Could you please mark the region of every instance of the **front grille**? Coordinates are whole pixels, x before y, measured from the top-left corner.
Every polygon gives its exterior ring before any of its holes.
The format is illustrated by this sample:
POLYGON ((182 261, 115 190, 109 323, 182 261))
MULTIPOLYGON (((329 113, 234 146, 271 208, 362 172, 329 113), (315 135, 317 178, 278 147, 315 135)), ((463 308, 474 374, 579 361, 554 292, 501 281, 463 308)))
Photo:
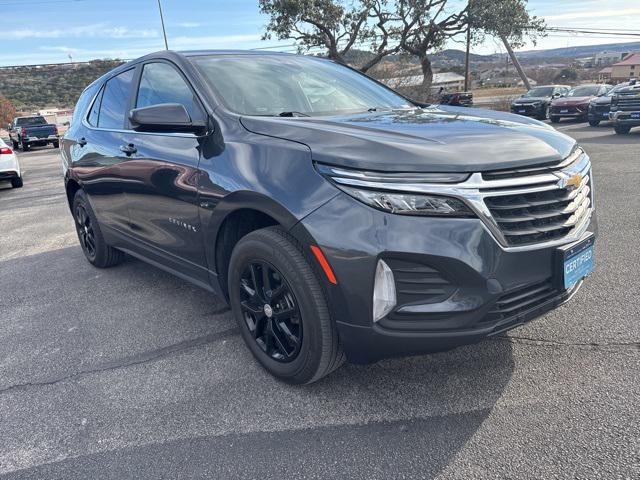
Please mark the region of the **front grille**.
POLYGON ((482 319, 482 323, 488 323, 497 322, 511 318, 541 305, 557 296, 560 292, 554 288, 551 278, 541 282, 521 287, 511 291, 500 297, 486 317, 482 319))
POLYGON ((578 151, 578 158, 563 177, 569 177, 573 174, 581 173, 580 185, 559 186, 560 178, 548 172, 561 172, 565 161, 555 167, 547 165, 530 169, 497 171, 483 174, 483 179, 497 182, 501 187, 485 188, 484 202, 490 213, 495 226, 499 229, 507 246, 520 246, 557 240, 572 234, 584 225, 590 215, 592 208, 592 184, 590 176, 590 163, 582 152, 578 151), (509 179, 520 182, 519 186, 510 185, 509 179))
POLYGON ((610 109, 610 106, 608 105, 595 105, 597 106, 593 107, 593 112, 594 112, 600 115, 607 113, 609 113, 610 109))
POLYGON ((640 110, 640 96, 636 95, 627 97, 621 96, 619 97, 617 102, 619 110, 640 110))

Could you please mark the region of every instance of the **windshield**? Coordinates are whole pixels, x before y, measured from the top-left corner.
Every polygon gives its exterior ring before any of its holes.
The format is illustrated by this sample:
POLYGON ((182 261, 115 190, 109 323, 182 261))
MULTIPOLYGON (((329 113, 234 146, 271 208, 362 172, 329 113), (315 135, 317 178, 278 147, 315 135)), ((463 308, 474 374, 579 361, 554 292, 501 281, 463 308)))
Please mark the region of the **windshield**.
POLYGON ((553 95, 554 87, 538 87, 540 88, 536 88, 529 90, 525 95, 524 93, 524 97, 550 97, 553 95))
POLYGON ((587 86, 577 87, 571 90, 567 95, 569 97, 583 97, 594 96, 598 94, 601 86, 587 86))
POLYGON ((192 57, 192 62, 198 66, 212 87, 218 92, 229 109, 237 113, 248 115, 278 115, 284 113, 299 115, 325 115, 351 111, 366 111, 373 108, 382 110, 391 109, 414 108, 407 100, 353 70, 328 61, 302 56, 283 56, 221 55, 192 57))
POLYGON ((18 126, 29 126, 46 125, 47 123, 45 119, 43 117, 39 116, 40 117, 30 117, 18 118, 16 122, 17 127, 18 126))
POLYGON ((609 90, 605 96, 611 97, 614 94, 628 87, 628 84, 622 84, 614 87, 610 90, 609 90))

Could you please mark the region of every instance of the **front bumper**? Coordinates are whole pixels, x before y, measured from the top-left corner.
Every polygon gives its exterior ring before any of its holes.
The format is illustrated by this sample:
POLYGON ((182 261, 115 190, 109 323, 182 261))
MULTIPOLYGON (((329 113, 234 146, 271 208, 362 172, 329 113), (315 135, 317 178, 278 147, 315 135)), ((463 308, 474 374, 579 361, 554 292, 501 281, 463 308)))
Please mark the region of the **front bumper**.
POLYGON ((561 118, 585 118, 587 115, 588 107, 551 107, 550 112, 550 116, 561 118))
MULTIPOLYGON (((340 195, 301 221, 297 228, 306 230, 323 250, 338 280, 338 286, 328 285, 329 304, 340 334, 341 342, 349 361, 356 363, 368 363, 387 357, 436 352, 475 342, 526 322, 566 302, 577 288, 569 292, 557 288, 556 247, 513 251, 503 248, 480 220, 401 216, 384 213, 363 205, 344 194, 340 195), (375 267, 379 258, 383 258, 394 271, 399 302, 393 312, 374 325, 372 318, 372 296, 375 267)), ((598 228, 593 214, 587 230, 593 232, 598 228)))
POLYGON ((528 104, 511 104, 511 113, 526 116, 539 116, 546 115, 546 104, 542 103, 538 105, 528 104))
POLYGON ((636 126, 640 126, 640 119, 636 118, 631 118, 631 113, 640 114, 640 111, 618 111, 610 113, 610 119, 616 124, 623 125, 636 126))

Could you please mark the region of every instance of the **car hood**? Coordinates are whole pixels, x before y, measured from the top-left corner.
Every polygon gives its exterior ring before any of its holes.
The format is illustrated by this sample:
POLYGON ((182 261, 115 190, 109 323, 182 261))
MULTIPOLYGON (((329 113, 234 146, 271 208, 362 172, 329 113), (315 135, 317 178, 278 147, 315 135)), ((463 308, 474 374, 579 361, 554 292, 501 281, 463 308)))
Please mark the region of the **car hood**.
POLYGON ((563 98, 557 99, 552 102, 552 105, 558 107, 567 107, 579 105, 588 104, 591 99, 596 97, 589 96, 585 97, 579 97, 563 98))
POLYGON ((542 102, 550 100, 550 97, 521 97, 514 100, 512 104, 525 104, 537 102, 542 102))
POLYGON ((567 157, 576 145, 573 139, 538 121, 506 113, 457 107, 432 106, 428 108, 405 111, 378 112, 340 116, 287 118, 271 117, 241 117, 241 123, 251 132, 294 141, 307 145, 311 150, 313 159, 319 162, 348 167, 394 172, 476 172, 559 161, 567 157))
POLYGON ((605 96, 601 96, 603 97, 598 97, 590 101, 593 103, 599 105, 607 105, 611 104, 611 97, 605 96))

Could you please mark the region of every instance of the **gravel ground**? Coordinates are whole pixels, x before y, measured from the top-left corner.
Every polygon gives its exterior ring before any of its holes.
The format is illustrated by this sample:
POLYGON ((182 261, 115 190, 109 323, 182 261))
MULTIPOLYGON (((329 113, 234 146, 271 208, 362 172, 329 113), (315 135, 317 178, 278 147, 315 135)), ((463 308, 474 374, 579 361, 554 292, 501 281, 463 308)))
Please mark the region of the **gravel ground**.
POLYGON ((503 337, 437 355, 384 361, 370 366, 348 365, 311 387, 293 387, 277 383, 256 365, 241 340, 229 311, 208 293, 134 259, 110 270, 95 270, 82 257, 65 199, 57 151, 48 148, 20 154, 26 185, 21 189, 0 188, 0 477, 28 479, 219 478, 485 479, 508 478, 640 479, 640 281, 636 272, 640 267, 640 128, 628 136, 615 136, 609 126, 598 128, 563 121, 558 128, 580 140, 594 162, 600 232, 595 273, 569 304, 503 337))

